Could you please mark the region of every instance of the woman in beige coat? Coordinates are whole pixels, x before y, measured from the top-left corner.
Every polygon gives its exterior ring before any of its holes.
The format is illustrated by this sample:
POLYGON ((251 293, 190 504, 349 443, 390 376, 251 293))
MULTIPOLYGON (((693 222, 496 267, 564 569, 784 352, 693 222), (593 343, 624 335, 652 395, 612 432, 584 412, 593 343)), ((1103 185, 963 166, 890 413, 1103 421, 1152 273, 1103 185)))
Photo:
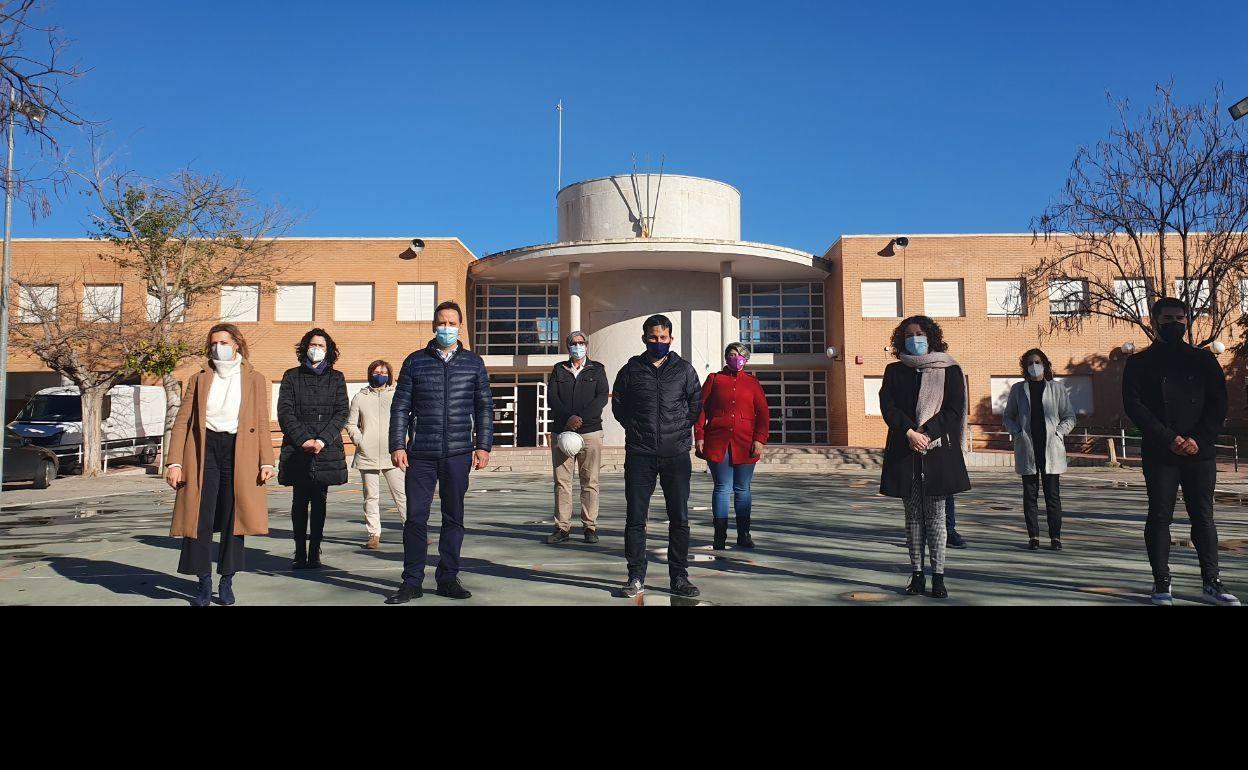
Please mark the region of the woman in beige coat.
POLYGON ((183 538, 178 572, 199 577, 199 592, 192 600, 194 606, 206 606, 212 602, 211 549, 214 531, 222 533, 218 555, 219 599, 223 605, 235 604, 231 577, 243 567, 244 536, 269 533, 265 483, 275 475, 268 412, 268 390, 264 377, 246 361, 247 345, 237 326, 219 323, 209 331, 205 352, 209 360, 190 379, 171 433, 166 481, 177 492, 170 535, 183 538))
POLYGON ((380 480, 383 475, 404 524, 406 519, 405 472, 394 466, 388 449, 390 414, 394 393, 394 379, 390 364, 383 360, 378 360, 369 365, 369 387, 359 391, 351 401, 346 429, 355 447, 353 467, 360 472, 363 487, 365 520, 368 538, 365 549, 380 550, 380 480))

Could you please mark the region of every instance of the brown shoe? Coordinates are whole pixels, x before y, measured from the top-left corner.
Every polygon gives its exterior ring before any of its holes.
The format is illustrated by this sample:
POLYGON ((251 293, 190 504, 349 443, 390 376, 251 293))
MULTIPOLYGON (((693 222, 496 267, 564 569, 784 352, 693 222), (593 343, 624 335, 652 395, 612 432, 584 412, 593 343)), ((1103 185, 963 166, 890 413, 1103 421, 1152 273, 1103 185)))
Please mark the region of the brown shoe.
POLYGON ((380 535, 373 535, 375 536, 370 536, 365 546, 366 549, 373 550, 380 550, 380 535))

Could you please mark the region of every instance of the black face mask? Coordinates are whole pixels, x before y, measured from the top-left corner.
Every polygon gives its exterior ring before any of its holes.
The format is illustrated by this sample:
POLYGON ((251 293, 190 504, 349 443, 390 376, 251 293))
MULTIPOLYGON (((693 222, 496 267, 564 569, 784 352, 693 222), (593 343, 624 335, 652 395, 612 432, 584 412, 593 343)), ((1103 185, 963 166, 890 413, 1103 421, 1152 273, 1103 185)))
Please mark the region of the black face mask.
POLYGON ((1187 329, 1186 324, 1179 322, 1167 322, 1159 325, 1158 329, 1158 333, 1161 339, 1167 343, 1172 344, 1181 341, 1185 337, 1187 329))

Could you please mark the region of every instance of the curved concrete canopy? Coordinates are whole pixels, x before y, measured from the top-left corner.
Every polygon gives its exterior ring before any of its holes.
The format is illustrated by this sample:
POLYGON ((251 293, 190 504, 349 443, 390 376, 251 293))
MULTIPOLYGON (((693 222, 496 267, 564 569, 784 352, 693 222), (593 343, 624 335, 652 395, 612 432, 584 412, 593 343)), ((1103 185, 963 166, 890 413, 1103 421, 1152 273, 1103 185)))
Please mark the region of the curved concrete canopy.
POLYGON ((582 273, 627 270, 670 270, 719 273, 722 261, 732 262, 733 278, 738 280, 807 281, 827 278, 831 263, 807 253, 780 246, 739 241, 722 241, 705 239, 651 238, 569 242, 529 246, 489 255, 470 265, 469 272, 474 280, 523 281, 553 280, 565 276, 570 262, 580 263, 582 273))

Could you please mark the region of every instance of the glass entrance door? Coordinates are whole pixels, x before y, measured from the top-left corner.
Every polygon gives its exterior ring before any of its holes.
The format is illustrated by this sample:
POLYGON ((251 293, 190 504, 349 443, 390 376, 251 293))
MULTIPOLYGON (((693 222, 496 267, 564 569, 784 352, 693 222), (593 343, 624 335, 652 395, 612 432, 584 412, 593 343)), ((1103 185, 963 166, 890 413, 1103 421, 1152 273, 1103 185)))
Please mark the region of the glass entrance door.
POLYGON ((490 380, 494 403, 494 445, 509 447, 543 447, 548 445, 549 415, 544 377, 539 374, 490 374, 490 380))

